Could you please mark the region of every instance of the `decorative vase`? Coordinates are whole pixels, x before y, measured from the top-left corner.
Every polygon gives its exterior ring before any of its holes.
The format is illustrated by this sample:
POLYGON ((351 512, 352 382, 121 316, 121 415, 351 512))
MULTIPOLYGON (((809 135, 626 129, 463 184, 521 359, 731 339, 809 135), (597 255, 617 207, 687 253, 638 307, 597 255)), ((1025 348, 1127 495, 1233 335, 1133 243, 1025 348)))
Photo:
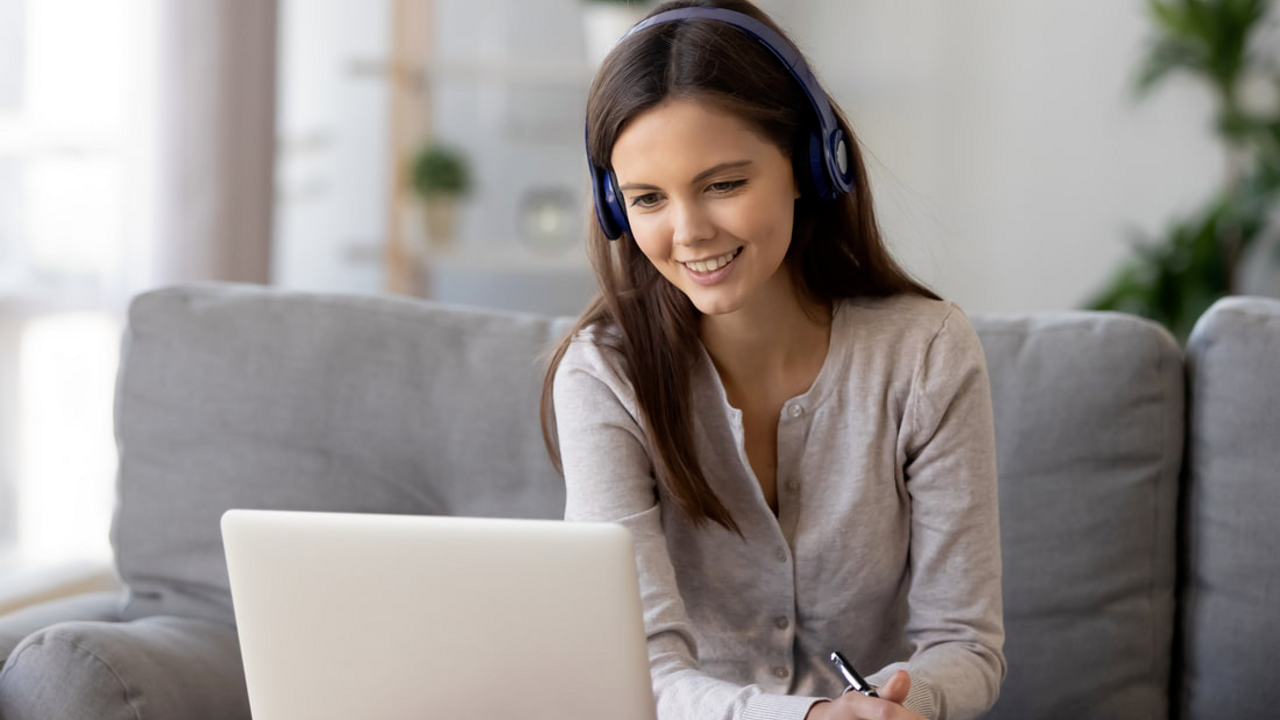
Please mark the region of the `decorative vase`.
POLYGON ((455 238, 457 217, 458 197, 451 195, 439 195, 423 199, 423 210, 426 229, 426 243, 429 248, 443 248, 453 246, 455 238))
POLYGON ((636 24, 644 18, 650 8, 647 3, 627 3, 584 0, 582 7, 584 30, 584 46, 588 63, 591 68, 597 68, 619 40, 636 24))
POLYGON ((534 187, 527 190, 521 198, 519 210, 519 226, 521 239, 536 253, 551 256, 560 254, 574 245, 579 219, 575 211, 575 197, 567 188, 557 187, 534 187))

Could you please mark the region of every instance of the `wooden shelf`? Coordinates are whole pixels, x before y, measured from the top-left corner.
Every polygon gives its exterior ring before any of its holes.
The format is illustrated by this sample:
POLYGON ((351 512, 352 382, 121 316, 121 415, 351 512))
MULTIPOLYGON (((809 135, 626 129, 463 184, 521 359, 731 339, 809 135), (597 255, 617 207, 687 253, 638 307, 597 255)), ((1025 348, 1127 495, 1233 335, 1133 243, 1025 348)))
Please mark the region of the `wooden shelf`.
POLYGON ((589 274, 592 270, 581 246, 574 246, 556 254, 545 254, 537 252, 525 245, 516 243, 473 243, 445 248, 429 248, 423 259, 424 264, 433 271, 457 271, 502 273, 521 272, 533 274, 554 272, 579 271, 589 274))
POLYGON ((515 82, 542 85, 559 85, 583 89, 584 95, 593 73, 586 65, 563 63, 520 63, 508 61, 452 61, 446 60, 435 64, 426 71, 433 81, 445 80, 472 83, 488 83, 503 84, 515 82))

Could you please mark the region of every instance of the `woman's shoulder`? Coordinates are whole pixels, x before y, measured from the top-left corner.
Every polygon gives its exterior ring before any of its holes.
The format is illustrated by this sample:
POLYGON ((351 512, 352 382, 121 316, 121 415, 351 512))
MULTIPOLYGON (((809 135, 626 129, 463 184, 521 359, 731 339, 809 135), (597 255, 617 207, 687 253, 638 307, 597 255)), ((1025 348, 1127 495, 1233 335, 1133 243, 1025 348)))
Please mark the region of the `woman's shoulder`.
POLYGON ((849 331, 860 337, 870 336, 892 341, 901 348, 901 343, 929 345, 947 328, 967 335, 974 332, 964 311, 952 301, 932 298, 913 293, 901 293, 892 296, 847 298, 842 301, 838 312, 849 331))
POLYGON ((961 376, 973 369, 985 366, 984 354, 979 337, 963 310, 954 302, 915 295, 903 294, 889 297, 848 299, 842 302, 837 312, 838 330, 842 349, 848 358, 851 375, 881 377, 891 384, 900 382, 902 387, 916 387, 921 380, 961 376))
POLYGON ((620 368, 623 356, 619 348, 620 332, 616 327, 602 324, 593 324, 585 327, 578 328, 569 339, 561 364, 573 367, 605 369, 615 369, 620 368))
POLYGON ((593 324, 579 329, 572 335, 556 370, 555 381, 557 385, 571 384, 578 380, 589 378, 604 384, 620 395, 631 395, 631 384, 625 370, 625 361, 619 346, 619 332, 615 327, 599 324, 593 324))

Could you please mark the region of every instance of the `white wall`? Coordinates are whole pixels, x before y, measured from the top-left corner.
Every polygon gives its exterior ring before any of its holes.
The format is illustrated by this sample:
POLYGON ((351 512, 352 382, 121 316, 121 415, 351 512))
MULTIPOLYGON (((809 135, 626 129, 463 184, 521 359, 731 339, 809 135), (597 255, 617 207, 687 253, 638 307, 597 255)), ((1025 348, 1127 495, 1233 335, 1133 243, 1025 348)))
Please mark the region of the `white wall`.
MULTIPOLYGON (((1166 81, 1143 103, 1132 97, 1133 78, 1151 28, 1143 0, 1035 3, 1016 0, 758 0, 801 43, 827 87, 849 114, 865 148, 882 227, 897 254, 922 279, 972 312, 1014 312, 1076 308, 1104 283, 1128 252, 1135 233, 1160 234, 1172 218, 1197 208, 1221 179, 1224 162, 1211 132, 1209 92, 1184 80, 1166 81)), ((443 139, 461 145, 473 158, 477 185, 461 216, 460 241, 464 246, 516 243, 519 199, 534 186, 564 188, 586 201, 580 125, 589 75, 584 66, 580 0, 436 0, 435 129, 443 139)), ((335 56, 377 55, 387 19, 382 5, 335 0, 283 2, 282 30, 289 57, 282 69, 282 131, 287 137, 314 136, 336 144, 350 169, 334 173, 339 185, 308 184, 304 163, 329 162, 304 154, 286 161, 281 191, 311 197, 313 216, 298 214, 279 241, 279 277, 318 286, 378 287, 375 267, 350 261, 351 248, 381 236, 383 167, 362 154, 383 150, 385 93, 380 83, 345 77, 335 56), (301 34, 296 27, 308 15, 323 24, 301 34), (321 52, 324 43, 348 49, 321 52)))
POLYGON ((1222 160, 1210 133, 1209 93, 1180 81, 1163 85, 1141 105, 1131 95, 1133 80, 1150 26, 1141 0, 1050 3, 990 0, 956 3, 916 0, 809 0, 791 20, 791 28, 850 117, 867 151, 882 224, 898 255, 924 280, 971 311, 1007 312, 1075 308, 1108 278, 1126 252, 1134 229, 1158 233, 1174 215, 1197 207, 1221 178, 1222 160))
POLYGON ((439 139, 462 146, 473 160, 475 188, 463 210, 460 233, 464 242, 505 245, 520 243, 518 218, 520 203, 530 188, 560 190, 577 196, 586 188, 582 127, 589 73, 584 57, 579 0, 433 0, 438 22, 435 35, 433 124, 439 139))
POLYGON ((381 249, 386 233, 388 90, 386 75, 378 69, 389 53, 389 3, 342 0, 281 0, 279 16, 276 197, 273 246, 273 283, 292 288, 377 293, 385 286, 381 249))

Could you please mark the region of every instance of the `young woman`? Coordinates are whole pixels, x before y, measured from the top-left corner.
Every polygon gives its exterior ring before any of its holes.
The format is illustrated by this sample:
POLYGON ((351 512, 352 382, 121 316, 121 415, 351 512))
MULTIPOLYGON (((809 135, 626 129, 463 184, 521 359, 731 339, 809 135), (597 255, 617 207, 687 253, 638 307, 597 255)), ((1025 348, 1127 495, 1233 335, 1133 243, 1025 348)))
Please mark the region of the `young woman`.
POLYGON ((963 312, 906 276, 883 247, 855 137, 780 30, 748 1, 666 2, 617 45, 596 76, 587 103, 587 145, 600 223, 591 223, 589 244, 601 291, 552 360, 543 395, 544 431, 567 484, 566 519, 621 522, 634 536, 658 716, 663 720, 727 718, 973 718, 993 705, 1005 673, 994 443, 990 392, 981 347, 963 312), (839 650, 878 687, 878 698, 851 691, 828 658, 839 650))

